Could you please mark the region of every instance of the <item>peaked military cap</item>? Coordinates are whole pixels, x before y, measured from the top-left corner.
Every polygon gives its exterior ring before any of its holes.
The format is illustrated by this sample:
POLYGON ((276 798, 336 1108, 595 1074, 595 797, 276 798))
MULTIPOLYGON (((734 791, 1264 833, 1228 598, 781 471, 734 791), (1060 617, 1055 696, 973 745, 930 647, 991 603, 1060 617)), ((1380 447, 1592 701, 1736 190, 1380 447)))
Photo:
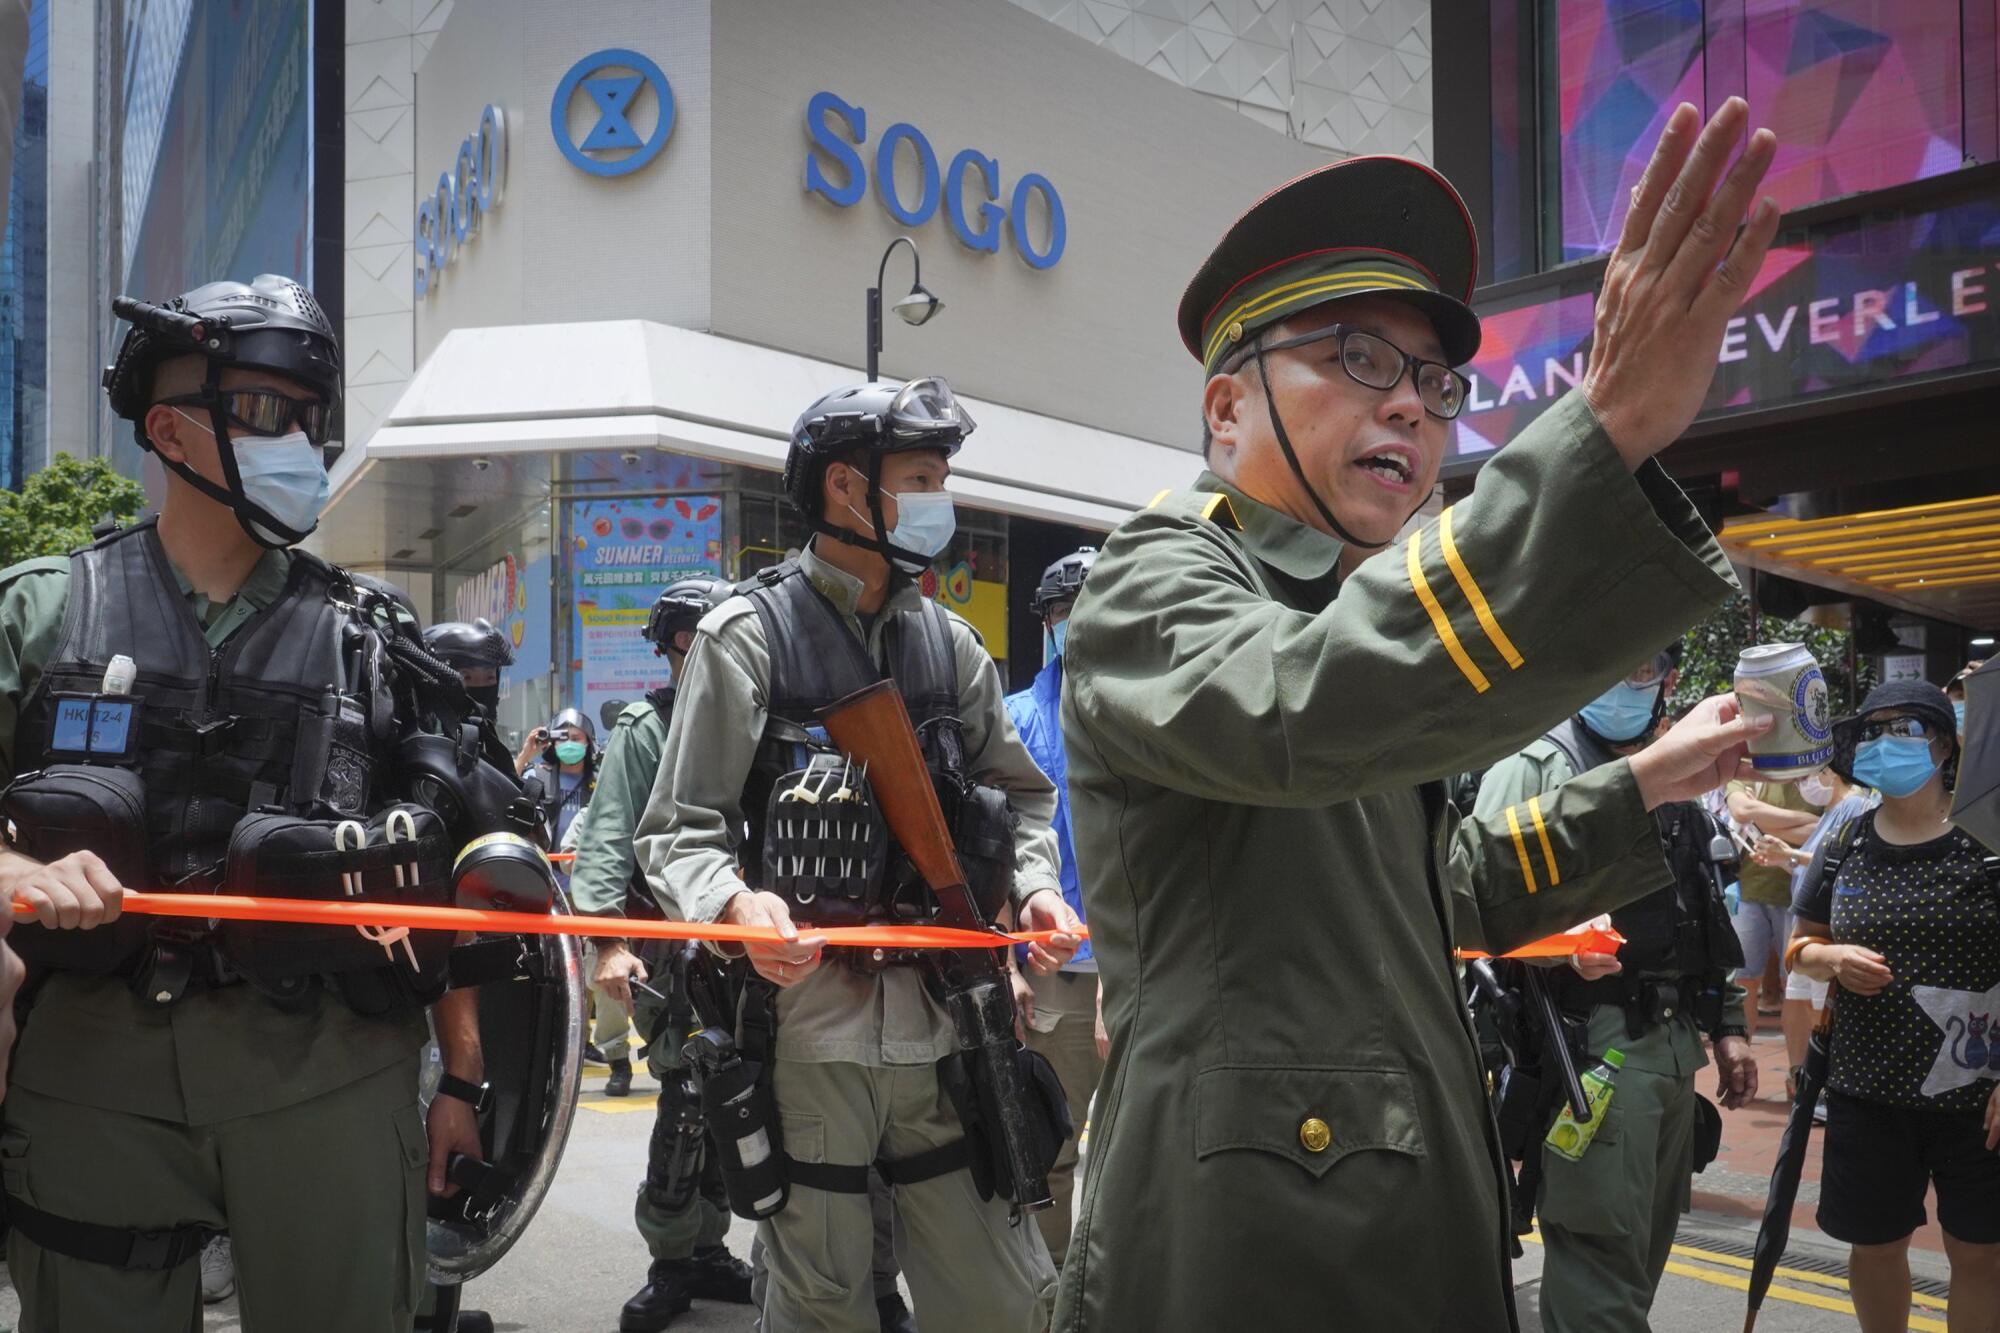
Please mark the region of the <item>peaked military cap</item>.
POLYGON ((1378 294, 1404 300, 1431 318, 1448 362, 1456 367, 1470 360, 1480 345, 1480 323, 1469 305, 1478 269, 1478 243, 1470 215, 1456 190, 1436 171, 1411 159, 1377 154, 1341 160, 1300 175, 1260 199, 1232 225, 1189 283, 1179 305, 1178 324, 1184 343, 1209 374, 1262 329, 1313 306, 1355 295, 1378 294))

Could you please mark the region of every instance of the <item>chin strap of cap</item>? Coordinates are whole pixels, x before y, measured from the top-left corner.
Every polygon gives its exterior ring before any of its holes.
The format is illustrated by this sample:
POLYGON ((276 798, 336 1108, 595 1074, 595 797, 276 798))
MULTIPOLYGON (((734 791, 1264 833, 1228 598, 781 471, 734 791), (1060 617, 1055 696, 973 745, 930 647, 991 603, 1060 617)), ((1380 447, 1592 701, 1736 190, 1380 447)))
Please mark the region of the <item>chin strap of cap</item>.
MULTIPOLYGON (((1373 551, 1385 548, 1394 540, 1394 536, 1382 542, 1369 542, 1356 537, 1338 519, 1307 478, 1289 438, 1272 391, 1265 366, 1261 335, 1254 357, 1276 438, 1292 472, 1326 524, 1341 541, 1361 549, 1373 551)), ((1405 523, 1422 509, 1420 500, 1405 518, 1405 523)))
POLYGON ((255 543, 268 549, 284 549, 296 545, 317 528, 317 523, 301 532, 282 523, 245 495, 222 403, 220 383, 221 364, 210 359, 202 388, 208 404, 209 419, 227 486, 219 486, 184 463, 161 454, 146 434, 143 417, 135 425, 135 434, 142 449, 153 452, 163 466, 209 498, 229 508, 239 524, 255 543))

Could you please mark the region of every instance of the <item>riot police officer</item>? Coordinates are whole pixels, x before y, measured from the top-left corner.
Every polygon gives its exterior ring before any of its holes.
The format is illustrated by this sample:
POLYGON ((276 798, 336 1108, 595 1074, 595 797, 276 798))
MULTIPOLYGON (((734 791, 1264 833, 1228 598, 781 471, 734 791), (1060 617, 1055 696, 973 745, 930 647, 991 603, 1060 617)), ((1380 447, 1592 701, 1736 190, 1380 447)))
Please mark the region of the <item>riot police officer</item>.
MULTIPOLYGON (((1067 767, 1060 713, 1064 648, 1069 616, 1098 552, 1085 546, 1046 567, 1030 605, 1044 626, 1044 666, 1028 689, 1007 696, 1005 706, 1031 755, 1056 788, 1057 804, 1052 824, 1061 857, 1060 872, 1064 899, 1082 919, 1084 908, 1070 825, 1066 780, 1067 767)), ((1051 974, 1028 973, 1024 978, 1027 1042, 1050 1060, 1065 1090, 1073 1123, 1082 1124, 1103 1069, 1105 1048, 1096 962, 1087 940, 1060 970, 1051 974)), ((1036 1217, 1057 1268, 1064 1265, 1072 1222, 1071 1203, 1079 1147, 1074 1139, 1065 1145, 1050 1179, 1054 1206, 1036 1217)))
POLYGON ((423 633, 423 641, 432 654, 458 672, 469 696, 482 708, 489 719, 497 718, 501 670, 513 664, 515 654, 504 633, 481 617, 471 622, 439 622, 423 633))
MULTIPOLYGON (((658 1333, 697 1299, 749 1303, 751 1270, 724 1247, 729 1216, 715 1164, 704 1151, 700 1114, 681 1073, 680 1044, 694 1024, 689 997, 690 970, 714 965, 699 951, 671 948, 656 940, 631 946, 616 936, 595 940, 594 982, 599 1004, 636 1018, 650 1070, 661 1085, 645 1175, 635 1206, 635 1222, 653 1257, 647 1281, 620 1312, 620 1333, 658 1333)), ((616 718, 598 768, 596 792, 581 821, 570 886, 574 910, 585 915, 658 919, 664 915, 635 864, 633 831, 657 775, 676 692, 670 684, 625 707, 616 718)), ((699 619, 730 593, 727 582, 688 577, 665 588, 649 616, 645 634, 677 678, 699 619)), ((620 1049, 612 1068, 629 1092, 630 1064, 620 1049)))
MULTIPOLYGON (((1558 1007, 1578 1021, 1584 1037, 1576 1066, 1585 1069, 1615 1048, 1625 1057, 1616 1075, 1617 1147, 1599 1148, 1608 1124, 1578 1161, 1541 1150, 1540 1138, 1557 1111, 1560 1090, 1554 1077, 1543 1080, 1548 1094, 1526 1147, 1521 1185, 1525 1199, 1538 1198, 1546 1254, 1541 1304, 1544 1326, 1555 1333, 1581 1330, 1642 1333, 1682 1214, 1689 1206, 1691 1173, 1712 1160, 1720 1140, 1720 1117, 1695 1088, 1696 1073, 1708 1064, 1701 1038, 1710 1038, 1721 1073, 1722 1105, 1739 1109, 1756 1095, 1757 1071, 1744 1028, 1743 991, 1728 980, 1741 959, 1710 849, 1718 829, 1697 802, 1671 802, 1654 810, 1672 882, 1610 914, 1612 926, 1625 937, 1618 972, 1587 981, 1568 968, 1549 973, 1558 1007)), ((1577 714, 1489 771, 1479 786, 1475 812, 1493 815, 1547 794, 1567 780, 1639 751, 1656 733, 1676 677, 1681 645, 1674 643, 1583 707, 1577 714)))
MULTIPOLYGON (((956 519, 945 486, 949 462, 973 424, 941 379, 844 387, 810 406, 794 427, 784 478, 787 495, 816 533, 800 556, 765 572, 702 622, 685 667, 662 770, 639 828, 640 855, 656 893, 683 919, 775 927, 784 940, 747 947, 758 977, 735 1021, 745 1046, 760 1050, 757 1102, 782 1131, 785 1173, 774 1211, 731 1200, 759 1215, 771 1280, 763 1308, 766 1328, 874 1331, 879 1317, 870 1300, 871 1221, 865 1181, 871 1162, 890 1180, 908 1244, 901 1251, 918 1318, 927 1326, 968 1332, 1045 1327, 1056 1274, 1036 1228, 1010 1225, 1010 1210, 971 1142, 954 1089, 967 1068, 935 968, 893 951, 825 951, 813 925, 926 917, 934 900, 877 821, 868 779, 819 732, 818 709, 889 677, 903 698, 936 789, 951 794, 956 852, 984 912, 1012 910, 1027 929, 1073 930, 1077 919, 1061 898, 1050 822, 1055 794, 1006 719, 996 669, 972 626, 922 595, 915 580, 949 545, 956 519)), ((1077 941, 1061 933, 1031 961, 1045 970, 1066 961, 1077 941)))
POLYGON ((408 1329, 425 1264, 425 1187, 444 1195, 450 1155, 479 1159, 482 1059, 472 992, 442 995, 447 937, 122 916, 125 886, 449 901, 453 853, 473 815, 480 770, 446 765, 433 792, 456 793, 443 814, 406 785, 420 717, 469 714, 461 689, 422 649, 391 597, 293 546, 313 530, 329 492, 323 457, 342 392, 336 336, 311 294, 292 280, 267 274, 249 283, 211 282, 162 307, 122 300, 113 307, 133 322, 105 379, 111 403, 168 474, 160 514, 62 558, 31 560, 0 573, 0 775, 15 844, 0 853, 0 893, 34 907, 37 926, 16 931, 37 987, 17 1051, 0 1142, 11 1231, 7 1254, 26 1329, 186 1330, 199 1307, 194 1257, 209 1236, 231 1233, 246 1327, 339 1331, 408 1329), (431 1004, 445 1072, 425 1123, 415 1087, 431 1004), (412 870, 420 890, 390 892, 412 870))

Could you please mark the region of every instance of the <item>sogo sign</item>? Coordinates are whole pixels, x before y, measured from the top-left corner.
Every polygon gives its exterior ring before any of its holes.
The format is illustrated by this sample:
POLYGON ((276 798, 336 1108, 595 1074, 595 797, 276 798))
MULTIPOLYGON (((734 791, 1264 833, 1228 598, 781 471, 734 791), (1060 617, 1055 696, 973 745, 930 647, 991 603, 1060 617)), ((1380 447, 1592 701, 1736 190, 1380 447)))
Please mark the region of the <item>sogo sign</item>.
POLYGON ((477 235, 482 216, 496 208, 502 200, 506 168, 506 135, 504 114, 496 105, 485 106, 476 130, 461 142, 451 169, 440 174, 434 191, 417 206, 414 228, 414 292, 420 300, 436 288, 444 270, 456 256, 459 247, 477 235))
MULTIPOLYGON (((1001 187, 999 162, 974 148, 962 149, 943 168, 928 139, 916 127, 900 121, 884 130, 873 155, 876 190, 884 210, 902 226, 922 227, 942 208, 955 237, 971 250, 998 252, 1004 233, 1021 259, 1036 269, 1049 269, 1060 260, 1066 245, 1066 222, 1061 200, 1053 184, 1036 172, 1022 174, 1009 195, 1001 187), (906 149, 917 165, 920 184, 913 201, 902 196, 894 176, 898 154, 906 149), (1030 236, 1030 209, 1037 194, 1043 198, 1049 223, 1039 249, 1030 236), (968 189, 969 172, 976 182, 968 189)), ((868 171, 860 149, 867 139, 866 111, 822 90, 808 102, 805 125, 810 144, 805 165, 805 188, 844 208, 858 203, 867 189, 868 171)))

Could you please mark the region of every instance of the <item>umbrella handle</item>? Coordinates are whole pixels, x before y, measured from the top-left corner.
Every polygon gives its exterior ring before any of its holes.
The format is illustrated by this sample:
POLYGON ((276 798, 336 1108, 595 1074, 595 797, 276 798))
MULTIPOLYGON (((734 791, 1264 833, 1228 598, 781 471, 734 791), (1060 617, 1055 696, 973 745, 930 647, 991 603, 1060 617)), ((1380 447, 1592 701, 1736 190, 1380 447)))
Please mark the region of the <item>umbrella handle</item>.
POLYGON ((1580 1122, 1589 1121, 1593 1112, 1567 1042, 1566 1030, 1559 1012, 1536 969, 1531 966, 1524 969, 1526 985, 1539 1013, 1546 1036, 1553 1049, 1569 1106, 1575 1118, 1580 1122))

